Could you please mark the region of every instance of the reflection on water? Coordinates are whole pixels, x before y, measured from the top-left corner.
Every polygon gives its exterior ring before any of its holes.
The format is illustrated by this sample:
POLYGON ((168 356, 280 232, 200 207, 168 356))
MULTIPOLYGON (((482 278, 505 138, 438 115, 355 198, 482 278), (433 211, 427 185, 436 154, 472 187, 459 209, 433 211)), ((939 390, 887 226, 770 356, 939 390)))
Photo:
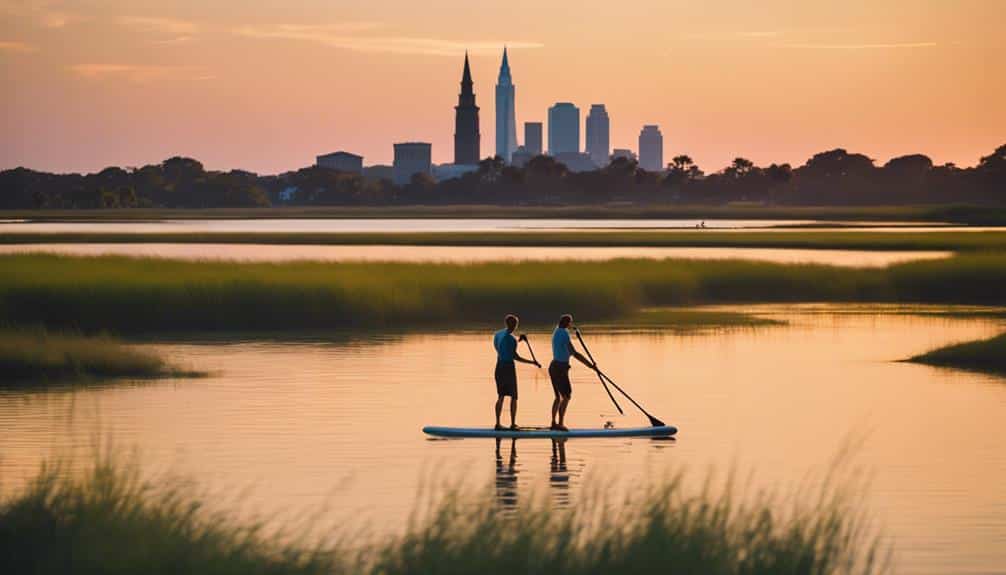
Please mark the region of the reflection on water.
MULTIPOLYGON (((755 306, 743 309, 790 320, 789 327, 690 334, 655 332, 591 333, 591 350, 612 377, 655 415, 681 428, 676 442, 656 442, 641 438, 552 440, 426 440, 419 431, 423 425, 488 426, 493 422, 491 323, 484 332, 421 333, 291 341, 219 341, 149 344, 170 358, 213 375, 202 379, 40 393, 0 392, 0 489, 14 488, 35 471, 41 458, 52 452, 88 455, 96 429, 123 446, 137 446, 148 468, 189 475, 210 490, 250 493, 247 504, 266 515, 324 507, 332 521, 351 526, 365 523, 377 531, 398 531, 424 489, 440 493, 461 481, 472 488, 495 486, 496 500, 504 508, 544 495, 556 505, 576 505, 593 479, 613 498, 668 476, 683 465, 700 480, 707 468, 755 470, 752 488, 787 488, 828 463, 851 434, 867 437, 856 461, 875 473, 871 489, 862 502, 894 538, 899 573, 991 572, 1006 563, 1006 379, 893 361, 948 342, 991 336, 1006 328, 1002 321, 885 314, 830 314, 827 307, 755 306)), ((577 427, 598 426, 611 419, 620 427, 647 423, 637 412, 618 417, 595 377, 576 365, 571 375, 575 391, 567 422, 577 427)), ((522 364, 518 369, 522 424, 547 422, 553 393, 546 372, 522 364)), ((528 333, 534 344, 546 347, 548 332, 528 333)))
POLYGON ((566 260, 605 261, 615 258, 634 258, 657 259, 670 258, 711 260, 742 259, 783 263, 814 263, 854 267, 880 267, 903 262, 949 257, 952 252, 930 251, 872 251, 714 247, 538 247, 516 246, 463 246, 309 245, 126 243, 120 244, 83 243, 76 244, 43 243, 0 245, 0 254, 42 252, 85 256, 118 255, 193 260, 228 260, 256 262, 302 261, 306 260, 351 262, 362 261, 441 262, 467 263, 472 262, 538 260, 566 260))
POLYGON ((496 475, 495 480, 497 502, 503 508, 515 508, 518 502, 517 491, 517 439, 508 440, 509 454, 505 464, 501 450, 502 438, 495 438, 496 475))

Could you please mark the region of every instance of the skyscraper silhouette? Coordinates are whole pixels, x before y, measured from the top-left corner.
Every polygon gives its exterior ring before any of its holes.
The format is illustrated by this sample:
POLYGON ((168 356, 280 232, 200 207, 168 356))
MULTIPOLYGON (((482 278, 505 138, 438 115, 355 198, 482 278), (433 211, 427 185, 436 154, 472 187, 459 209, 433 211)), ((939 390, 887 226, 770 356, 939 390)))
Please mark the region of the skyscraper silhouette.
POLYGON ((604 168, 609 162, 609 152, 610 148, 609 137, 609 117, 603 104, 592 105, 586 120, 586 152, 597 167, 604 168))
POLYGON ((510 163, 512 154, 517 149, 515 110, 515 86, 513 85, 508 60, 507 51, 504 46, 502 61, 495 91, 496 133, 496 155, 500 156, 506 163, 510 163))
POLYGON ((525 122, 524 146, 527 151, 532 157, 543 154, 543 127, 541 122, 525 122))
POLYGON ((467 52, 466 52, 458 104, 455 108, 456 112, 454 143, 454 164, 478 164, 480 152, 479 109, 476 103, 467 52))
POLYGON ((639 166, 645 170, 655 172, 663 170, 663 139, 658 125, 645 125, 642 130, 639 136, 639 166))
POLYGON ((550 155, 556 156, 561 153, 579 153, 580 133, 580 122, 579 108, 568 102, 559 102, 552 106, 548 111, 548 151, 550 155))

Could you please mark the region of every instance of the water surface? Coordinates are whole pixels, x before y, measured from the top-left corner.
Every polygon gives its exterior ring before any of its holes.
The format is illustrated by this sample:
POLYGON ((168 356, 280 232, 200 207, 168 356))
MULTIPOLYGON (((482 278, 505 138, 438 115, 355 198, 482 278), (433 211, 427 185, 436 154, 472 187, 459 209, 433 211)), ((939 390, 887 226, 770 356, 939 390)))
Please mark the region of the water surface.
MULTIPOLYGON (((458 483, 490 489, 502 507, 539 495, 560 506, 576 501, 595 480, 616 495, 684 467, 700 479, 708 468, 755 470, 755 485, 785 489, 825 466, 851 435, 865 438, 855 460, 875 474, 864 505, 894 540, 898 573, 1002 573, 1006 557, 1006 379, 893 361, 950 342, 988 336, 1006 329, 1003 321, 875 313, 866 305, 844 314, 839 306, 754 306, 753 310, 791 322, 785 327, 688 333, 592 331, 587 318, 581 318, 591 349, 606 372, 661 418, 681 428, 677 441, 583 439, 556 444, 546 440, 429 440, 418 431, 425 424, 476 426, 490 424, 493 400, 491 330, 424 333, 330 334, 322 338, 280 341, 224 339, 147 344, 187 366, 214 371, 212 377, 83 390, 0 394, 0 473, 9 487, 31 474, 45 453, 89 453, 95 429, 125 446, 136 445, 149 469, 170 469, 269 515, 321 510, 333 521, 368 526, 377 533, 399 530, 421 492, 437 494, 458 483)), ((581 426, 646 424, 636 413, 618 417, 593 375, 574 367, 570 424, 581 426)), ((520 365, 520 423, 546 424, 552 393, 545 372, 520 365)), ((539 356, 547 356, 547 334, 542 329, 529 334, 539 356)))
POLYGON ((664 259, 669 258, 711 260, 740 259, 784 263, 812 263, 854 267, 879 267, 911 261, 937 259, 951 256, 952 252, 934 251, 887 251, 712 247, 549 247, 513 246, 440 246, 219 244, 150 243, 40 243, 36 244, 0 244, 0 254, 41 252, 84 256, 119 255, 187 260, 228 260, 252 262, 316 261, 339 262, 359 262, 374 261, 462 263, 501 261, 546 260, 606 261, 616 258, 664 259))

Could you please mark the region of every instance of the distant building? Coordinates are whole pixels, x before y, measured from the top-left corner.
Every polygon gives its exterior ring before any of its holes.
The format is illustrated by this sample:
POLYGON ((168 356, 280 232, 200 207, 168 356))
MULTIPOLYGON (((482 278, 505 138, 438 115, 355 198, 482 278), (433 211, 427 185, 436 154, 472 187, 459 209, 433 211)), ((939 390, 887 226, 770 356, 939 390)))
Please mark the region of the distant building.
POLYGON ((524 139, 524 147, 527 152, 533 156, 540 155, 543 153, 543 127, 541 122, 525 122, 524 127, 525 134, 524 139))
POLYGON ((363 170, 363 157, 358 155, 342 151, 338 151, 333 153, 316 156, 316 166, 346 172, 361 174, 363 170))
POLYGON ((364 167, 362 172, 365 179, 373 181, 388 180, 393 180, 393 167, 389 165, 375 165, 364 167))
POLYGON ((598 167, 588 154, 580 152, 562 152, 554 155, 555 159, 566 166, 572 172, 584 172, 596 170, 598 167))
POLYGON ((610 147, 609 138, 609 117, 603 104, 593 104, 586 119, 586 152, 598 167, 604 167, 608 164, 610 147))
POLYGON ((645 125, 642 130, 639 137, 639 166, 644 170, 656 172, 664 170, 663 155, 663 139, 658 125, 645 125))
POLYGON ((512 82, 511 74, 508 62, 507 51, 504 46, 503 57, 495 90, 496 122, 496 154, 509 164, 511 160, 511 156, 517 147, 515 111, 515 87, 512 82))
POLYGON ((431 174, 431 144, 418 142, 394 143, 393 182, 398 185, 408 184, 414 174, 421 173, 431 174))
POLYGON ((476 103, 468 57, 466 52, 458 104, 455 108, 456 112, 454 142, 454 164, 478 164, 480 153, 479 108, 476 103))
POLYGON ((533 154, 529 152, 525 146, 519 146, 515 152, 511 155, 511 165, 518 167, 523 167, 534 157, 540 154, 533 154))
POLYGON ((478 164, 440 164, 432 167, 432 176, 438 181, 444 181, 461 177, 466 174, 478 171, 478 164))
POLYGON ((560 102, 551 107, 548 112, 549 133, 548 138, 548 153, 556 157, 558 154, 571 152, 578 153, 580 149, 580 116, 579 109, 571 103, 565 102, 560 102))
POLYGON ((637 158, 635 153, 630 149, 614 149, 610 157, 610 160, 613 161, 618 158, 623 158, 635 161, 637 158))

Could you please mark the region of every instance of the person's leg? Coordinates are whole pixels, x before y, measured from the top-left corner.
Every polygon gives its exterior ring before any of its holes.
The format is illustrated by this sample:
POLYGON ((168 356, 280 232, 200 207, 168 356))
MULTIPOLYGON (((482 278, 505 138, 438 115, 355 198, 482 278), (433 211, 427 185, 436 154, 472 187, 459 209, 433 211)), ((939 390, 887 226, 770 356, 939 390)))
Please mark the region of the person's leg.
POLYGON ((555 393, 555 395, 551 410, 551 426, 554 427, 558 424, 556 418, 559 410, 561 399, 559 395, 555 393))
POLYGON ((517 399, 514 395, 511 399, 510 404, 511 425, 512 429, 517 427, 516 423, 517 405, 517 399))
POLYGON ((495 405, 495 425, 497 428, 501 426, 500 421, 501 416, 504 397, 503 395, 499 395, 497 401, 495 405))
POLYGON ((570 401, 570 396, 563 396, 561 399, 558 412, 558 427, 564 427, 564 419, 568 405, 570 401))

